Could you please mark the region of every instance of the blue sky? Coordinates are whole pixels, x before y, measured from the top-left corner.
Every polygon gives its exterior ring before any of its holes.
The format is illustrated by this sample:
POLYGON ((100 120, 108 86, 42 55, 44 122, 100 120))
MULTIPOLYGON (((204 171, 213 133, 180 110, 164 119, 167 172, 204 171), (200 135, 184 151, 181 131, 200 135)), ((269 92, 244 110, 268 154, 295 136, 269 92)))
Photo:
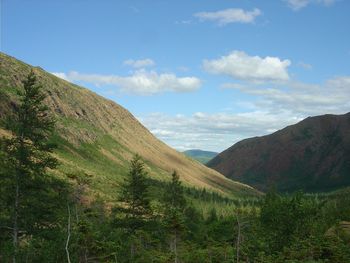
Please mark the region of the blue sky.
POLYGON ((116 102, 131 111, 151 132, 174 148, 181 150, 194 148, 221 151, 243 138, 265 135, 310 116, 328 113, 342 114, 350 111, 350 1, 344 0, 188 0, 184 1, 158 0, 140 1, 98 0, 62 0, 58 1, 36 0, 1 0, 1 51, 33 65, 40 66, 46 70, 70 81, 84 86, 116 102))

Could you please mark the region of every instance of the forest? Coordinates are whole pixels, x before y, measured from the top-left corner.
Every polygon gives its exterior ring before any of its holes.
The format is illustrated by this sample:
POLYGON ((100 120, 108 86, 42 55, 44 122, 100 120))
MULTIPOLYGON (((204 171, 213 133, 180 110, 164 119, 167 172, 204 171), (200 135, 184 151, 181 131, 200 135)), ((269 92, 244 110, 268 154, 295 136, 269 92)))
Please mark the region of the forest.
POLYGON ((60 161, 52 155, 56 146, 54 136, 55 122, 43 102, 45 96, 32 71, 23 83, 23 91, 19 94, 20 100, 16 113, 5 121, 4 126, 9 132, 0 138, 0 262, 186 262, 190 263, 213 262, 350 262, 350 195, 348 189, 327 193, 278 193, 274 188, 257 197, 233 198, 203 189, 184 186, 181 181, 181 174, 173 171, 170 182, 160 182, 149 178, 143 159, 137 153, 129 163, 129 172, 121 187, 115 189, 118 198, 112 202, 105 202, 102 197, 91 200, 85 195, 90 183, 90 176, 77 168, 76 172, 66 174, 68 181, 54 175, 53 171, 60 165, 60 161))

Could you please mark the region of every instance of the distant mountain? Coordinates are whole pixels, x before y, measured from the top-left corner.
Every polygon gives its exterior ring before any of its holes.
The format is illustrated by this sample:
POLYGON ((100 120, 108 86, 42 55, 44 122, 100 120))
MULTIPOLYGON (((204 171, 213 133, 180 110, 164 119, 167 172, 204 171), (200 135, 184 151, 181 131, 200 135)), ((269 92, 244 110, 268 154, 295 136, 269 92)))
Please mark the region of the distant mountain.
POLYGON ((208 166, 220 172, 229 178, 245 183, 264 191, 273 186, 282 191, 293 191, 301 189, 305 191, 325 191, 350 186, 350 113, 342 115, 326 115, 314 117, 310 117, 294 125, 285 128, 270 135, 261 137, 257 137, 244 140, 237 143, 220 154, 209 162, 208 166))
POLYGON ((61 164, 56 172, 59 176, 80 171, 91 176, 90 194, 101 196, 106 200, 114 200, 118 192, 118 186, 124 179, 128 171, 129 161, 136 152, 141 155, 145 162, 147 171, 154 180, 164 181, 169 180, 173 170, 177 170, 184 184, 191 187, 202 188, 232 196, 237 195, 248 195, 256 193, 255 189, 228 179, 219 173, 193 160, 188 159, 180 153, 163 143, 154 136, 128 111, 114 102, 104 98, 86 89, 68 82, 49 73, 38 67, 31 66, 4 54, 0 52, 0 135, 6 133, 4 126, 1 126, 1 120, 10 116, 16 110, 18 101, 17 91, 21 90, 22 82, 32 69, 36 73, 38 82, 42 85, 47 96, 45 102, 51 113, 57 121, 55 139, 58 145, 58 149, 55 153, 61 164))
POLYGON ((186 156, 190 157, 204 164, 205 164, 217 155, 219 154, 216 152, 206 151, 200 150, 194 149, 196 150, 188 150, 183 152, 186 156))

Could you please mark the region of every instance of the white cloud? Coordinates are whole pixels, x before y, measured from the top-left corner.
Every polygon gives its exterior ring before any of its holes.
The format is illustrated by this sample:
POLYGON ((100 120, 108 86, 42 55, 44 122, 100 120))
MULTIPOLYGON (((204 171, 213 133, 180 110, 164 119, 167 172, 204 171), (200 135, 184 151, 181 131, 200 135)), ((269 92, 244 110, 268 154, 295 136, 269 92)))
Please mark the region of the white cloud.
POLYGON ((135 68, 142 68, 152 66, 156 65, 155 64, 155 63, 152 59, 146 58, 147 59, 137 60, 129 59, 125 61, 124 62, 125 65, 131 66, 135 68))
POLYGON ((343 113, 349 111, 350 107, 350 102, 348 99, 350 96, 350 79, 349 75, 344 77, 338 77, 327 80, 323 85, 314 85, 296 82, 292 82, 282 88, 278 87, 269 87, 269 88, 258 86, 254 87, 250 86, 225 85, 226 88, 232 87, 231 88, 239 90, 244 93, 257 97, 256 106, 267 111, 273 112, 284 111, 288 110, 292 114, 306 117, 310 115, 315 115, 329 113, 343 113))
POLYGON ((243 80, 252 81, 284 81, 289 80, 289 75, 287 69, 290 64, 291 64, 290 60, 282 60, 277 57, 268 57, 262 58, 258 56, 248 56, 245 52, 241 51, 232 51, 229 55, 220 57, 222 58, 211 60, 203 60, 203 68, 208 72, 214 74, 222 74, 230 76, 234 78, 243 80))
POLYGON ((151 114, 144 116, 138 118, 153 134, 165 142, 178 150, 197 149, 221 151, 238 141, 249 137, 268 134, 282 127, 301 120, 285 113, 273 114, 266 112, 255 111, 248 113, 219 113, 213 114, 198 112, 188 116, 181 115, 171 116, 159 113, 151 114))
POLYGON ((54 73, 55 75, 75 83, 80 81, 94 84, 99 86, 101 85, 114 86, 118 88, 123 92, 140 95, 151 95, 168 91, 177 92, 190 92, 199 89, 201 85, 201 80, 195 77, 178 77, 174 74, 170 73, 165 73, 159 74, 154 71, 147 71, 143 69, 135 71, 131 76, 106 75, 94 74, 82 74, 74 71, 67 73, 54 73))
POLYGON ((266 87, 259 85, 246 85, 226 84, 224 88, 233 88, 254 97, 247 101, 247 107, 243 106, 245 101, 239 101, 235 104, 247 112, 241 113, 226 112, 222 113, 209 113, 197 112, 191 115, 179 115, 172 116, 158 113, 141 116, 138 119, 159 138, 176 149, 183 150, 196 148, 206 150, 221 151, 229 147, 240 140, 251 137, 266 135, 292 124, 296 123, 309 116, 321 115, 327 113, 338 114, 342 114, 350 111, 350 76, 336 77, 326 81, 322 85, 299 83, 290 83, 282 88, 274 87, 266 87))
POLYGON ((202 21, 213 21, 217 23, 222 26, 231 23, 252 23, 254 22, 256 17, 262 14, 260 10, 256 8, 251 11, 246 11, 242 9, 234 8, 230 8, 232 9, 219 10, 221 11, 213 12, 200 12, 193 15, 198 18, 202 21))
POLYGON ((310 4, 319 4, 327 6, 329 6, 336 2, 336 0, 285 0, 283 1, 287 2, 289 7, 296 11, 297 11, 309 5, 310 4))

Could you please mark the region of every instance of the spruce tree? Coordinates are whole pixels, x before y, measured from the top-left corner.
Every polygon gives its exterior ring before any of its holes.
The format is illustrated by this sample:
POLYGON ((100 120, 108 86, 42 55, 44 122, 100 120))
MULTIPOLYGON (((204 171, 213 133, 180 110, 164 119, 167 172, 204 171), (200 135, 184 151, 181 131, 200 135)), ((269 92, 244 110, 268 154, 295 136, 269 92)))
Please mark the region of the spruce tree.
POLYGON ((184 210, 186 206, 186 200, 184 196, 183 189, 181 184, 180 177, 175 170, 172 174, 172 180, 166 188, 163 199, 165 211, 164 212, 164 218, 166 226, 169 230, 171 234, 171 249, 174 254, 174 262, 177 263, 178 261, 178 250, 177 248, 180 236, 180 234, 184 227, 184 210))
POLYGON ((57 161, 51 154, 54 148, 49 139, 54 127, 54 121, 48 114, 48 108, 43 103, 45 96, 42 90, 42 86, 38 85, 35 74, 32 70, 23 83, 23 91, 19 92, 19 104, 11 119, 7 124, 7 128, 11 133, 11 137, 2 139, 2 146, 5 153, 5 162, 7 170, 6 176, 9 182, 10 189, 13 189, 11 194, 12 204, 12 236, 14 253, 13 254, 13 262, 16 262, 16 256, 18 252, 19 232, 26 232, 23 225, 30 225, 25 218, 34 216, 23 212, 29 201, 29 197, 31 190, 36 188, 35 184, 42 183, 41 177, 45 176, 47 168, 56 168, 57 161))
POLYGON ((148 190, 149 186, 147 178, 147 173, 144 168, 144 164, 139 155, 135 155, 131 161, 130 164, 129 172, 123 184, 122 183, 121 195, 119 201, 123 202, 123 207, 120 209, 126 214, 126 222, 128 230, 133 233, 144 225, 145 220, 151 215, 151 210, 149 194, 148 190))

